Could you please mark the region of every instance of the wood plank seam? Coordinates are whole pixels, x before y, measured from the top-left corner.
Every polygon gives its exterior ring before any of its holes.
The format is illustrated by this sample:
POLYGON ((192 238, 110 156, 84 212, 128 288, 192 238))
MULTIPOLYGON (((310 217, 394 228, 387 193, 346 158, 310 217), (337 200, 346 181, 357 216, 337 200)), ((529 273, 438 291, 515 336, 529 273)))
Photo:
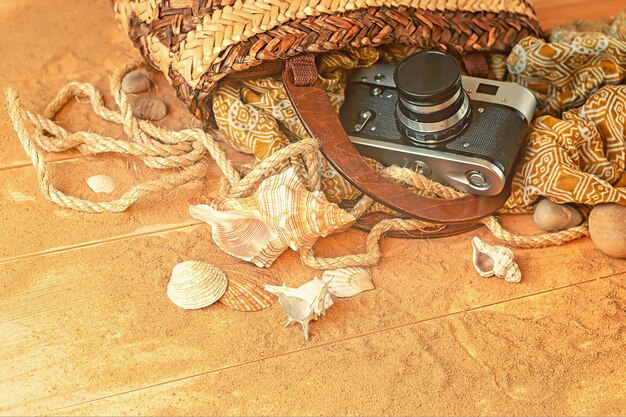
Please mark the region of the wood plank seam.
MULTIPOLYGON (((49 158, 45 158, 45 161, 51 164, 55 164, 60 162, 64 162, 78 160, 93 155, 85 155, 79 154, 81 155, 63 156, 59 156, 53 155, 49 158)), ((13 165, 0 166, 0 172, 20 169, 27 168, 33 168, 32 163, 28 162, 21 163, 17 163, 13 165)))
POLYGON ((204 222, 190 219, 183 224, 170 227, 159 228, 146 232, 132 233, 119 235, 108 238, 71 245, 53 248, 6 258, 0 260, 0 265, 2 265, 18 261, 36 257, 52 255, 60 253, 83 249, 116 242, 123 241, 139 237, 153 236, 161 234, 195 228, 205 223, 204 222))

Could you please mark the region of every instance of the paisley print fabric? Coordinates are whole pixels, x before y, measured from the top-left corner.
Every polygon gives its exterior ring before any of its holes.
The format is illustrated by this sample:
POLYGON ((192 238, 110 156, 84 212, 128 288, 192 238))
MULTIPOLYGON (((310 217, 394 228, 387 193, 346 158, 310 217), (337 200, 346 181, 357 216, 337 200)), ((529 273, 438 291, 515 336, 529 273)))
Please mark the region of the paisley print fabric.
POLYGON ((508 59, 509 80, 524 85, 534 91, 537 95, 542 113, 558 116, 564 110, 582 105, 589 96, 604 84, 617 84, 623 81, 626 74, 626 39, 622 39, 598 32, 572 32, 557 30, 551 33, 551 42, 533 38, 526 38, 514 47, 508 59))
MULTIPOLYGON (((552 29, 549 40, 526 38, 516 45, 509 56, 494 55, 489 58, 495 77, 523 84, 534 92, 539 102, 536 119, 531 130, 526 153, 514 178, 512 194, 503 210, 510 212, 529 212, 537 198, 544 196, 561 203, 570 202, 591 205, 607 202, 626 204, 626 88, 623 84, 626 78, 626 12, 618 17, 595 22, 575 22, 552 29)), ((278 77, 224 83, 214 96, 213 108, 217 125, 235 149, 254 154, 258 161, 289 143, 288 135, 292 140, 308 136, 294 110, 278 77)), ((328 53, 318 57, 318 68, 322 82, 336 111, 343 103, 346 72, 355 68, 368 66, 379 60, 395 63, 418 50, 402 45, 389 45, 378 49, 370 47, 328 53)), ((324 158, 320 158, 323 190, 331 202, 356 199, 360 194, 333 169, 324 158)))
POLYGON ((626 85, 626 12, 615 18, 594 22, 575 22, 552 30, 549 42, 528 37, 516 45, 508 58, 509 80, 523 84, 535 92, 540 104, 538 113, 544 115, 535 119, 525 156, 514 178, 512 194, 504 207, 511 212, 530 211, 538 197, 545 196, 556 202, 592 205, 608 202, 626 204, 626 85))
MULTIPOLYGON (((289 143, 286 132, 295 138, 306 138, 308 134, 298 118, 279 77, 267 77, 261 79, 241 81, 230 81, 220 87, 213 98, 213 108, 215 119, 219 129, 234 148, 243 152, 253 154, 258 161, 289 143)), ((378 51, 374 48, 361 48, 356 50, 329 53, 322 56, 319 61, 319 69, 323 84, 336 111, 343 105, 345 85, 345 70, 371 65, 379 59, 378 51)), ((345 200, 355 200, 361 193, 346 180, 320 155, 322 189, 329 201, 339 203, 345 200)), ((371 161, 372 166, 376 166, 376 161, 371 161)))
POLYGON ((531 132, 525 157, 514 179, 512 193, 505 206, 508 211, 515 212, 530 211, 532 205, 538 197, 545 196, 558 203, 567 203, 571 202, 589 205, 612 202, 626 205, 626 86, 605 86, 591 96, 582 107, 566 111, 561 118, 550 116, 542 116, 537 119, 531 132))

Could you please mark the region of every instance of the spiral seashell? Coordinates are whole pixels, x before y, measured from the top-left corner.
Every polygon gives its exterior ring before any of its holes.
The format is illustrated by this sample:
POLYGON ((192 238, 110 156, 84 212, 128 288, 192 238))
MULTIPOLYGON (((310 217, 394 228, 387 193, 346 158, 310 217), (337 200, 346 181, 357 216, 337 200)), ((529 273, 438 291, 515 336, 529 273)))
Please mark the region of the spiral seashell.
POLYGON ((355 219, 352 215, 335 204, 328 201, 322 192, 309 192, 297 175, 294 169, 290 168, 281 173, 266 178, 253 195, 243 198, 198 198, 191 200, 189 210, 192 217, 205 221, 212 226, 212 234, 214 242, 227 253, 240 259, 252 262, 259 267, 269 267, 277 257, 289 247, 294 250, 304 247, 311 247, 319 237, 324 237, 353 223, 355 219))
POLYGON ((87 183, 91 190, 97 193, 105 193, 107 194, 112 192, 115 188, 115 182, 110 176, 99 174, 101 175, 96 175, 92 176, 87 179, 87 183))
POLYGON ((269 229, 262 219, 257 211, 234 210, 232 205, 227 205, 222 199, 197 198, 190 201, 189 211, 192 217, 202 220, 211 225, 213 241, 218 247, 231 256, 253 263, 259 267, 269 267, 277 257, 285 251, 287 247, 269 229))
POLYGON ((309 332, 308 325, 311 320, 317 320, 320 316, 325 314, 326 310, 332 306, 333 302, 328 291, 328 285, 318 278, 314 278, 298 288, 291 288, 284 285, 280 286, 265 285, 265 290, 277 296, 283 310, 287 314, 288 318, 285 328, 292 322, 297 322, 301 324, 304 333, 305 341, 308 341, 309 332))
POLYGON ((309 192, 301 181, 292 167, 282 173, 268 178, 260 185, 256 195, 259 209, 264 220, 270 229, 277 234, 282 242, 288 244, 291 249, 295 251, 302 247, 311 247, 319 237, 324 237, 356 221, 352 215, 335 204, 329 202, 321 191, 309 192))
MULTIPOLYGON (((278 298, 274 295, 269 293, 263 289, 264 284, 277 284, 276 280, 265 270, 259 270, 251 271, 246 269, 242 269, 242 265, 233 265, 233 268, 223 268, 228 278, 228 286, 225 293, 218 301, 235 310, 242 311, 257 311, 268 307, 274 303, 278 298)), ((249 266, 248 268, 254 268, 249 266)))
POLYGON ((501 246, 490 245, 482 241, 478 236, 472 237, 473 257, 473 262, 476 270, 481 276, 486 277, 496 276, 502 278, 507 282, 516 283, 521 282, 521 272, 518 265, 514 260, 514 253, 508 248, 501 246))
POLYGON ((322 280, 327 283, 329 292, 338 297, 351 297, 362 292, 369 290, 373 290, 375 287, 371 279, 370 273, 367 269, 360 267, 349 267, 323 271, 322 280))
POLYGON ((220 299, 227 289, 228 282, 224 273, 218 268, 208 263, 197 261, 186 261, 176 265, 173 269, 172 274, 167 289, 167 294, 171 301, 178 306, 185 309, 196 309, 208 306, 220 299))

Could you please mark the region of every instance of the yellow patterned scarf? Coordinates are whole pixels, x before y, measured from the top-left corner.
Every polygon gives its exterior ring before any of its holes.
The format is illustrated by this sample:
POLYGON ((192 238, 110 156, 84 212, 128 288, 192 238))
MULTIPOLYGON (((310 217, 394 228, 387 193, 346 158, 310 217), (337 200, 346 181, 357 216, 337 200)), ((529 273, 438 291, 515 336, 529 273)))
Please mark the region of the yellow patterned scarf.
MULTIPOLYGON (((606 202, 626 203, 626 86, 618 86, 626 78, 626 12, 616 18, 592 23, 577 22, 551 30, 550 43, 540 39, 526 38, 515 47, 507 60, 497 55, 491 56, 491 65, 497 78, 503 79, 508 68, 508 79, 526 86, 535 92, 540 104, 523 161, 514 178, 512 194, 504 208, 510 212, 524 212, 532 209, 532 205, 539 196, 545 196, 556 202, 569 202, 593 205, 606 202)), ((303 139, 307 136, 278 78, 269 77, 250 81, 231 81, 222 85, 214 96, 213 109, 218 126, 232 146, 243 152, 252 153, 259 161, 289 143, 288 135, 303 139)), ((346 72, 357 67, 368 66, 379 60, 394 62, 416 51, 412 48, 394 45, 376 49, 370 47, 324 54, 318 62, 320 77, 337 112, 343 101, 346 72)), ((322 157, 322 188, 330 201, 338 202, 356 199, 360 193, 336 172, 322 157)))

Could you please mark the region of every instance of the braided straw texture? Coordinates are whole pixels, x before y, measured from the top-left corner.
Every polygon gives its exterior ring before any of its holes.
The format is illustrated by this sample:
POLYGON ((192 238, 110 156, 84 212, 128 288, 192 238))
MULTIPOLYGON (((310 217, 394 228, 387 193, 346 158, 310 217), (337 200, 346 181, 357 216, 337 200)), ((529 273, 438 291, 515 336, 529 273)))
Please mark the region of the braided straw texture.
POLYGON ((507 53, 515 43, 528 36, 543 36, 532 7, 527 0, 459 0, 453 1, 431 0, 261 0, 234 1, 230 0, 117 0, 114 4, 117 19, 144 56, 170 79, 181 99, 187 103, 193 113, 205 122, 210 122, 210 94, 219 80, 231 73, 250 70, 264 62, 265 72, 278 69, 283 60, 304 52, 322 53, 352 47, 375 46, 393 43, 415 46, 421 49, 443 49, 458 53, 479 52, 507 53))

